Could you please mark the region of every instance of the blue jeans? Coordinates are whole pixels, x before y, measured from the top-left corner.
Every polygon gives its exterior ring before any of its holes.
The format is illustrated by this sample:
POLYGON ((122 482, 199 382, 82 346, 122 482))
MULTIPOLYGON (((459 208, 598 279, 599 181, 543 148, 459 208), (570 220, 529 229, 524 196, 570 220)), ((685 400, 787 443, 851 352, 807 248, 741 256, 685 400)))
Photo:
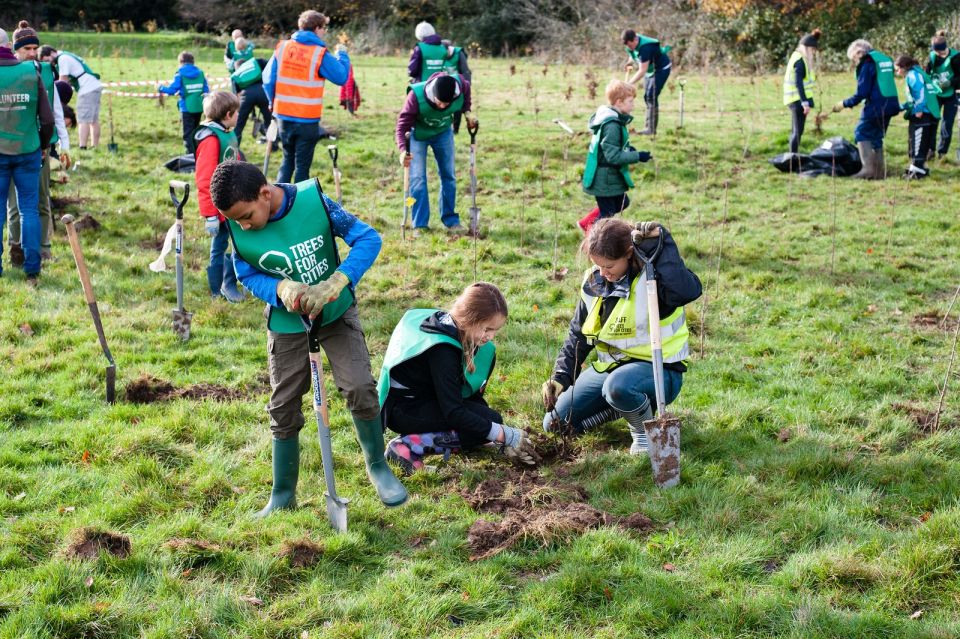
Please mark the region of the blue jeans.
POLYGON ((646 76, 644 80, 644 101, 646 105, 658 105, 659 95, 663 90, 671 72, 671 67, 657 71, 651 76, 646 76))
POLYGON ((221 288, 224 283, 236 285, 237 280, 233 265, 232 254, 228 253, 230 234, 226 222, 221 222, 217 235, 211 237, 210 255, 208 269, 208 284, 213 295, 219 295, 221 288))
MULTIPOLYGON (((16 187, 18 207, 20 211, 21 227, 21 244, 25 254, 24 271, 28 277, 39 275, 41 268, 40 248, 41 238, 41 227, 39 215, 39 194, 42 154, 39 149, 31 153, 15 155, 0 154, 0 202, 6 202, 11 182, 16 187)), ((2 234, 7 215, 0 215, 0 256, 2 256, 2 234)), ((0 273, 2 273, 2 263, 0 263, 0 273)))
POLYGON ((414 228, 425 228, 429 225, 430 207, 426 178, 426 163, 427 147, 432 147, 440 178, 440 200, 441 221, 447 228, 460 224, 460 219, 455 211, 456 195, 455 155, 453 128, 451 128, 424 141, 418 141, 412 135, 410 142, 411 159, 410 176, 410 194, 415 200, 412 209, 412 217, 414 228))
MULTIPOLYGON (((583 373, 558 398, 554 411, 546 414, 543 421, 544 430, 549 430, 555 414, 561 419, 570 421, 577 433, 585 431, 582 425, 583 420, 611 407, 619 412, 631 412, 639 409, 648 401, 655 411, 656 402, 652 363, 644 361, 634 361, 617 367, 609 372, 598 372, 591 366, 587 366, 583 373)), ((673 402, 679 394, 682 384, 682 373, 664 368, 664 391, 666 404, 673 402)))
POLYGON ((320 138, 320 126, 319 121, 311 122, 296 122, 278 118, 279 135, 283 154, 283 159, 278 173, 277 182, 282 183, 292 183, 296 183, 308 179, 316 145, 320 138))
POLYGON ((882 148, 884 137, 892 116, 884 116, 867 118, 861 112, 861 118, 856 126, 854 134, 855 142, 869 142, 876 149, 882 148))

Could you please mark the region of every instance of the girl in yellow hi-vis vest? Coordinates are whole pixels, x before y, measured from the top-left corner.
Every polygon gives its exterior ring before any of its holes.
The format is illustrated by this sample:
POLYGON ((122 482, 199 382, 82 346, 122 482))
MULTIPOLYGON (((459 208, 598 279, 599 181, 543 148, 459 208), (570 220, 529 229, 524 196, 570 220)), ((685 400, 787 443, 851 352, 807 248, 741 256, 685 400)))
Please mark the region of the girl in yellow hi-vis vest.
POLYGON ((789 151, 794 154, 799 152, 801 138, 804 130, 806 118, 814 104, 812 92, 816 81, 813 59, 819 45, 820 30, 816 28, 813 32, 802 37, 797 46, 788 59, 783 82, 783 104, 790 109, 792 118, 792 129, 789 141, 789 151))
POLYGON ((642 422, 651 419, 655 393, 645 285, 646 275, 635 251, 641 251, 647 260, 652 258, 657 284, 664 368, 664 390, 667 405, 679 395, 689 353, 684 305, 698 298, 702 292, 700 280, 683 262, 676 244, 666 229, 654 222, 643 222, 636 225, 641 242, 636 246, 631 234, 635 227, 619 218, 599 219, 582 245, 593 264, 585 275, 578 304, 566 339, 557 358, 552 377, 542 385, 546 412, 543 429, 550 431, 566 427, 580 434, 603 423, 623 417, 627 420, 632 439, 630 454, 638 455, 647 452, 647 442, 642 422), (589 366, 582 366, 593 349, 597 351, 597 359, 589 366))

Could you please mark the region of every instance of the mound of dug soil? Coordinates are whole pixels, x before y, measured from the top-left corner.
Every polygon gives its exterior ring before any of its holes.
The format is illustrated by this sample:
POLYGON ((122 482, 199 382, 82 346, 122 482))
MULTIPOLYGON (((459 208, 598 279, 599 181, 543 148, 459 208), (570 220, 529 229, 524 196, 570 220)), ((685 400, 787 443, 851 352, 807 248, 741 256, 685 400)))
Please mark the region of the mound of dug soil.
POLYGON ((279 556, 288 560, 291 567, 298 568, 304 568, 312 566, 317 562, 325 550, 322 546, 305 538, 300 540, 290 541, 286 541, 282 544, 279 556))
POLYGON ((654 522, 640 512, 624 517, 615 516, 597 509, 584 501, 589 497, 586 490, 578 485, 546 480, 538 474, 510 470, 504 478, 491 478, 484 481, 471 491, 462 491, 462 495, 477 512, 504 515, 498 523, 480 518, 468 530, 468 543, 471 561, 489 558, 527 538, 534 538, 544 545, 569 539, 587 530, 606 525, 618 525, 625 529, 646 533, 654 529, 654 522))
POLYGON ((131 543, 128 536, 118 534, 87 527, 74 530, 65 552, 67 557, 82 559, 96 559, 102 551, 120 558, 127 558, 131 552, 131 543))
POLYGON ((202 383, 178 389, 170 382, 148 375, 143 375, 126 386, 126 398, 128 402, 144 404, 172 400, 181 398, 195 400, 210 399, 218 401, 228 401, 238 399, 242 396, 241 391, 209 383, 202 383))

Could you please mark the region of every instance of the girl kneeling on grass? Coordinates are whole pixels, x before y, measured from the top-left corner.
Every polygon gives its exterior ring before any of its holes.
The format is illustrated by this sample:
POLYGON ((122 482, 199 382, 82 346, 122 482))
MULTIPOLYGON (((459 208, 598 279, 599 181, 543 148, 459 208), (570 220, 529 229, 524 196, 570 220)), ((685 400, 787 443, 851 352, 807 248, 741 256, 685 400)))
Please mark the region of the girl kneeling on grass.
POLYGON ((507 302, 497 287, 490 283, 478 282, 467 287, 447 311, 432 309, 413 309, 406 312, 392 334, 381 371, 378 388, 383 425, 400 434, 387 445, 386 458, 398 463, 408 475, 423 466, 422 457, 432 454, 449 454, 491 442, 504 454, 529 465, 536 463, 537 456, 525 430, 505 425, 502 415, 488 406, 483 395, 495 363, 495 347, 492 340, 507 321, 507 302))
POLYGON ((565 422, 578 434, 598 425, 623 417, 627 420, 632 439, 630 454, 638 455, 648 451, 643 422, 652 418, 651 402, 656 402, 648 318, 645 271, 635 249, 653 262, 657 286, 663 354, 665 403, 670 404, 679 394, 689 352, 687 327, 683 306, 697 299, 703 291, 698 277, 685 266, 673 239, 665 228, 653 221, 636 224, 638 245, 634 244, 632 225, 620 219, 603 219, 594 224, 582 247, 594 265, 585 274, 578 304, 565 342, 557 358, 552 378, 543 384, 543 399, 547 412, 543 424, 546 431, 556 430, 565 422), (598 357, 592 366, 582 368, 582 364, 594 348, 598 357))

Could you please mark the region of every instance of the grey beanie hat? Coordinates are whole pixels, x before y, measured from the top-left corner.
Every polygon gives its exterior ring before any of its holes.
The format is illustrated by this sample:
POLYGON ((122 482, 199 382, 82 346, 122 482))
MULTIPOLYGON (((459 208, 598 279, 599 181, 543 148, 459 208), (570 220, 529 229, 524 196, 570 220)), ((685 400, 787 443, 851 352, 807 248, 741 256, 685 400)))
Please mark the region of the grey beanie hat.
POLYGON ((416 26, 415 31, 415 35, 418 40, 423 41, 425 38, 437 34, 434 28, 430 23, 423 21, 416 26))

